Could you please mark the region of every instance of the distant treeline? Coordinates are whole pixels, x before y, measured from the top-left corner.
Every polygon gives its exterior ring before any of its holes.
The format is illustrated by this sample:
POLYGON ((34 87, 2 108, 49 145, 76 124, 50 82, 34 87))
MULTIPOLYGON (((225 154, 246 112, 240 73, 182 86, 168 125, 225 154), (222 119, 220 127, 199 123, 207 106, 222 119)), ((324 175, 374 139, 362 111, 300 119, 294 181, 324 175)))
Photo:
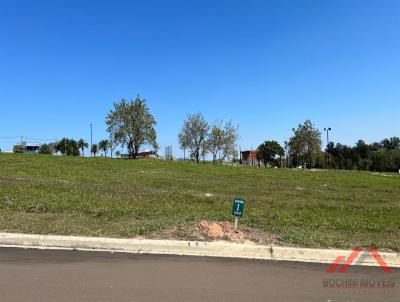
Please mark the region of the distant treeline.
POLYGON ((380 142, 376 142, 371 144, 366 144, 363 140, 359 140, 354 146, 349 146, 339 143, 335 144, 332 142, 328 145, 325 151, 327 155, 328 159, 327 165, 332 168, 339 169, 347 169, 351 170, 353 169, 364 170, 379 171, 398 172, 400 168, 400 137, 393 137, 391 138, 384 139, 380 142))
POLYGON ((398 172, 400 168, 400 138, 396 137, 386 138, 379 142, 368 144, 362 140, 358 140, 354 146, 349 146, 345 144, 330 142, 323 151, 322 147, 321 132, 309 121, 306 122, 293 129, 293 136, 285 142, 283 148, 275 141, 267 141, 260 145, 257 150, 257 157, 261 164, 272 166, 282 166, 292 168, 296 167, 341 169, 398 172))

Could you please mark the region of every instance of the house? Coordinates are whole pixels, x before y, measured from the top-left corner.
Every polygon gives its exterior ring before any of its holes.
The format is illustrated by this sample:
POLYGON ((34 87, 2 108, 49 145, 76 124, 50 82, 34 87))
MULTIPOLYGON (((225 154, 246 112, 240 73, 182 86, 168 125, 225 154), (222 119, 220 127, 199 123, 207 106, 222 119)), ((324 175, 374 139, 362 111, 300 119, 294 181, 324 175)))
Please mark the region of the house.
POLYGON ((14 150, 16 146, 21 146, 22 150, 22 153, 29 154, 37 154, 39 152, 40 144, 31 143, 25 142, 21 142, 21 144, 14 146, 14 150))
POLYGON ((257 166, 260 164, 258 160, 257 159, 257 151, 252 151, 252 150, 250 151, 241 151, 241 164, 246 165, 253 166, 257 166))

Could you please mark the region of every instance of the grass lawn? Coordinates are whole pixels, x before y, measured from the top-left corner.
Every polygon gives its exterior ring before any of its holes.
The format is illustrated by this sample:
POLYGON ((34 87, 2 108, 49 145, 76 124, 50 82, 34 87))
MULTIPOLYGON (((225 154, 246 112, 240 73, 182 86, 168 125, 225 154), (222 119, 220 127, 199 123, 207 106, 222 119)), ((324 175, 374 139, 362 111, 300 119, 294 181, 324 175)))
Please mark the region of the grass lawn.
POLYGON ((50 234, 85 235, 123 237, 146 236, 173 227, 191 227, 203 219, 219 221, 231 220, 231 197, 242 196, 247 200, 245 211, 241 224, 278 236, 286 243, 309 247, 331 247, 350 248, 355 246, 370 247, 400 251, 400 174, 347 171, 304 171, 206 165, 156 160, 115 160, 100 158, 87 158, 32 155, 0 154, 0 231, 50 234))

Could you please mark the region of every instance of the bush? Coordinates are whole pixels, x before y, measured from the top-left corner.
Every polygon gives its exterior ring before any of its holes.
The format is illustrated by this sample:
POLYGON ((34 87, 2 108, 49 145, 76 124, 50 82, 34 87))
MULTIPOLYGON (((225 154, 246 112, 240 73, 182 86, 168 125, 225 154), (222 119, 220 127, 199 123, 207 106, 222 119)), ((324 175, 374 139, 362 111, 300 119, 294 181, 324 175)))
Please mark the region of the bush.
POLYGON ((42 144, 39 149, 39 154, 43 154, 52 155, 53 153, 53 152, 49 145, 47 144, 42 144))
POLYGON ((13 152, 16 153, 23 153, 24 151, 24 147, 21 145, 14 145, 13 148, 13 152))

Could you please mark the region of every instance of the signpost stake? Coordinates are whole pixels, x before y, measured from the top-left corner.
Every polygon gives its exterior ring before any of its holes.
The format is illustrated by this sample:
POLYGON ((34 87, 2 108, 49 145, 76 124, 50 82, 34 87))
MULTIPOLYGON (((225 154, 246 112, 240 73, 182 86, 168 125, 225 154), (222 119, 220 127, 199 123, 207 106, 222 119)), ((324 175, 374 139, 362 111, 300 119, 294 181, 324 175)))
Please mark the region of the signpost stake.
POLYGON ((234 225, 234 230, 236 231, 238 227, 238 223, 239 219, 238 216, 235 216, 234 225))

